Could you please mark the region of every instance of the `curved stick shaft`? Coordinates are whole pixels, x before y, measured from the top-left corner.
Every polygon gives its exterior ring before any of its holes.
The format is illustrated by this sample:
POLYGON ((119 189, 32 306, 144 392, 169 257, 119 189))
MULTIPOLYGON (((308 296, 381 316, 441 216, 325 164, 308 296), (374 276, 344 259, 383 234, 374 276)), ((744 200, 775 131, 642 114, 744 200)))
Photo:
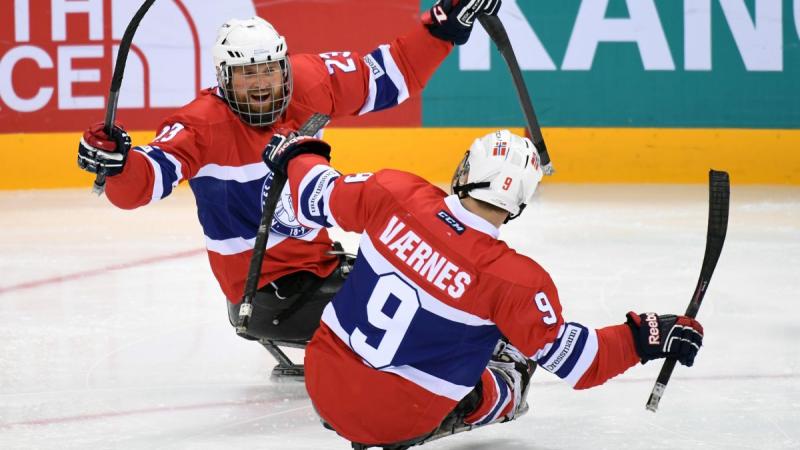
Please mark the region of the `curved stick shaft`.
MULTIPOLYGON (((104 121, 104 130, 106 135, 110 137, 115 119, 120 89, 125 69, 127 58, 134 35, 143 17, 156 0, 145 0, 129 23, 120 42, 109 94, 104 121)), ((93 188, 93 192, 98 195, 103 194, 105 187, 105 179, 106 177, 104 173, 98 173, 94 182, 93 188)))

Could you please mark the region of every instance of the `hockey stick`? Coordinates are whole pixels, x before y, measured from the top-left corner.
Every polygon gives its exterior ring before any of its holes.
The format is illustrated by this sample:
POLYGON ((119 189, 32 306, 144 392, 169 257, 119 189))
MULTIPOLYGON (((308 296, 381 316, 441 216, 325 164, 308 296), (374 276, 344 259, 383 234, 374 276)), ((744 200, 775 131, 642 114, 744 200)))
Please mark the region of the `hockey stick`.
MULTIPOLYGON (((252 303, 256 295, 268 237, 276 206, 287 179, 284 175, 275 173, 264 204, 261 218, 256 237, 245 285, 244 297, 239 310, 239 319, 236 329, 238 335, 247 335, 247 328, 252 312, 252 303)), ((330 121, 330 117, 316 112, 304 123, 298 131, 298 135, 307 136, 314 135, 330 121)))
MULTIPOLYGON (((104 123, 104 131, 110 139, 115 118, 119 94, 129 51, 135 33, 142 19, 149 9, 156 0, 146 0, 139 8, 129 23, 119 44, 116 62, 112 78, 104 123)), ((99 196, 104 192, 106 175, 103 173, 97 173, 93 186, 93 192, 99 196)))
MULTIPOLYGON (((267 197, 264 202, 263 210, 254 245, 245 285, 244 297, 240 306, 238 323, 236 327, 236 333, 241 336, 247 336, 247 329, 252 313, 252 303, 257 293, 258 285, 269 233, 277 203, 287 180, 286 176, 275 172, 267 197)), ((272 376, 281 376, 300 377, 304 375, 304 367, 298 364, 294 364, 288 356, 279 349, 278 345, 304 347, 296 343, 276 341, 268 339, 258 340, 279 363, 272 371, 272 376)), ((304 123, 298 131, 299 135, 307 136, 316 134, 319 130, 329 123, 331 117, 316 112, 304 123)))
MULTIPOLYGON (((686 317, 695 318, 701 305, 703 299, 721 253, 726 235, 728 221, 730 192, 728 172, 709 170, 709 211, 706 247, 700 275, 694 293, 685 313, 686 317)), ((665 360, 645 407, 651 411, 656 412, 661 398, 677 362, 675 358, 669 358, 665 360)))
POLYGON ((547 175, 552 175, 554 171, 533 105, 508 35, 504 26, 498 17, 493 15, 482 15, 479 19, 481 24, 497 47, 506 62, 512 77, 531 137, 540 157, 543 172, 547 175))

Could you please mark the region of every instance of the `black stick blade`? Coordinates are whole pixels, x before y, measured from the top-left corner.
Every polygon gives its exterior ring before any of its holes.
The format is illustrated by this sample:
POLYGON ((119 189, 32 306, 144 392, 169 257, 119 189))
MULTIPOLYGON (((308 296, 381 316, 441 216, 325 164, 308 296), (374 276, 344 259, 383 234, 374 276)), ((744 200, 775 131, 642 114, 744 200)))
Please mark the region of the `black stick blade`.
MULTIPOLYGON (((694 293, 685 313, 687 317, 695 318, 699 309, 721 253, 726 235, 729 213, 730 191, 729 176, 727 172, 710 170, 709 175, 709 211, 706 246, 700 274, 694 293)), ((666 388, 667 384, 676 365, 676 358, 667 358, 664 363, 649 397, 646 405, 646 409, 656 413, 661 398, 666 388)))
POLYGON ((692 318, 696 317, 699 307, 721 254, 727 232, 729 212, 730 192, 729 176, 727 172, 710 170, 709 175, 709 210, 706 247, 700 274, 695 292, 687 309, 685 315, 692 318))

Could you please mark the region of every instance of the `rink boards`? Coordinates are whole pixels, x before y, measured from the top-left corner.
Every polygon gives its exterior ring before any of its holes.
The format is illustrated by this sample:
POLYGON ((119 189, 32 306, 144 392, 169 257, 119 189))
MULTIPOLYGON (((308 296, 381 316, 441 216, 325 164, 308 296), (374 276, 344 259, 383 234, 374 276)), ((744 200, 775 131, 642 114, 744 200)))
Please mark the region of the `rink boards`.
MULTIPOLYGON (((691 129, 623 128, 545 128, 544 135, 557 172, 548 182, 585 183, 704 183, 709 168, 728 171, 736 184, 765 184, 800 185, 800 130, 691 129)), ((434 182, 448 182, 455 165, 474 138, 493 130, 489 128, 333 128, 325 131, 325 137, 334 147, 333 162, 341 172, 373 171, 386 167, 412 171, 434 182)), ((0 134, 0 190, 23 189, 89 187, 93 177, 78 169, 76 163, 79 132, 58 133, 0 134)), ((135 145, 146 145, 154 134, 148 131, 131 133, 135 145)), ((513 132, 524 133, 522 128, 511 128, 513 132)))

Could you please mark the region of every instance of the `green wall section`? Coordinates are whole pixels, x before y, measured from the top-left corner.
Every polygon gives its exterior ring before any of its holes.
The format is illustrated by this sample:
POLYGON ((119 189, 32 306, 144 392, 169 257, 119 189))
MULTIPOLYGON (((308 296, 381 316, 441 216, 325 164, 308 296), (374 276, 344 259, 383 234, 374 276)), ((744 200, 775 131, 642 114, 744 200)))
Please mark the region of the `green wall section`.
MULTIPOLYGON (((800 0, 504 0, 501 17, 510 32, 519 60, 535 53, 536 42, 521 39, 536 34, 552 64, 548 70, 546 56, 522 67, 540 122, 546 126, 587 127, 762 128, 800 129, 800 37, 800 0), (623 35, 619 42, 610 42, 607 36, 615 33, 623 35), (607 38, 579 38, 599 33, 607 38), (593 48, 590 41, 599 41, 594 52, 585 49, 593 48)), ((524 121, 507 67, 491 44, 491 70, 459 70, 459 60, 478 60, 487 47, 476 34, 468 45, 457 49, 434 76, 423 96, 423 126, 522 126, 524 121)), ((423 1, 421 7, 428 8, 431 1, 423 1)))

